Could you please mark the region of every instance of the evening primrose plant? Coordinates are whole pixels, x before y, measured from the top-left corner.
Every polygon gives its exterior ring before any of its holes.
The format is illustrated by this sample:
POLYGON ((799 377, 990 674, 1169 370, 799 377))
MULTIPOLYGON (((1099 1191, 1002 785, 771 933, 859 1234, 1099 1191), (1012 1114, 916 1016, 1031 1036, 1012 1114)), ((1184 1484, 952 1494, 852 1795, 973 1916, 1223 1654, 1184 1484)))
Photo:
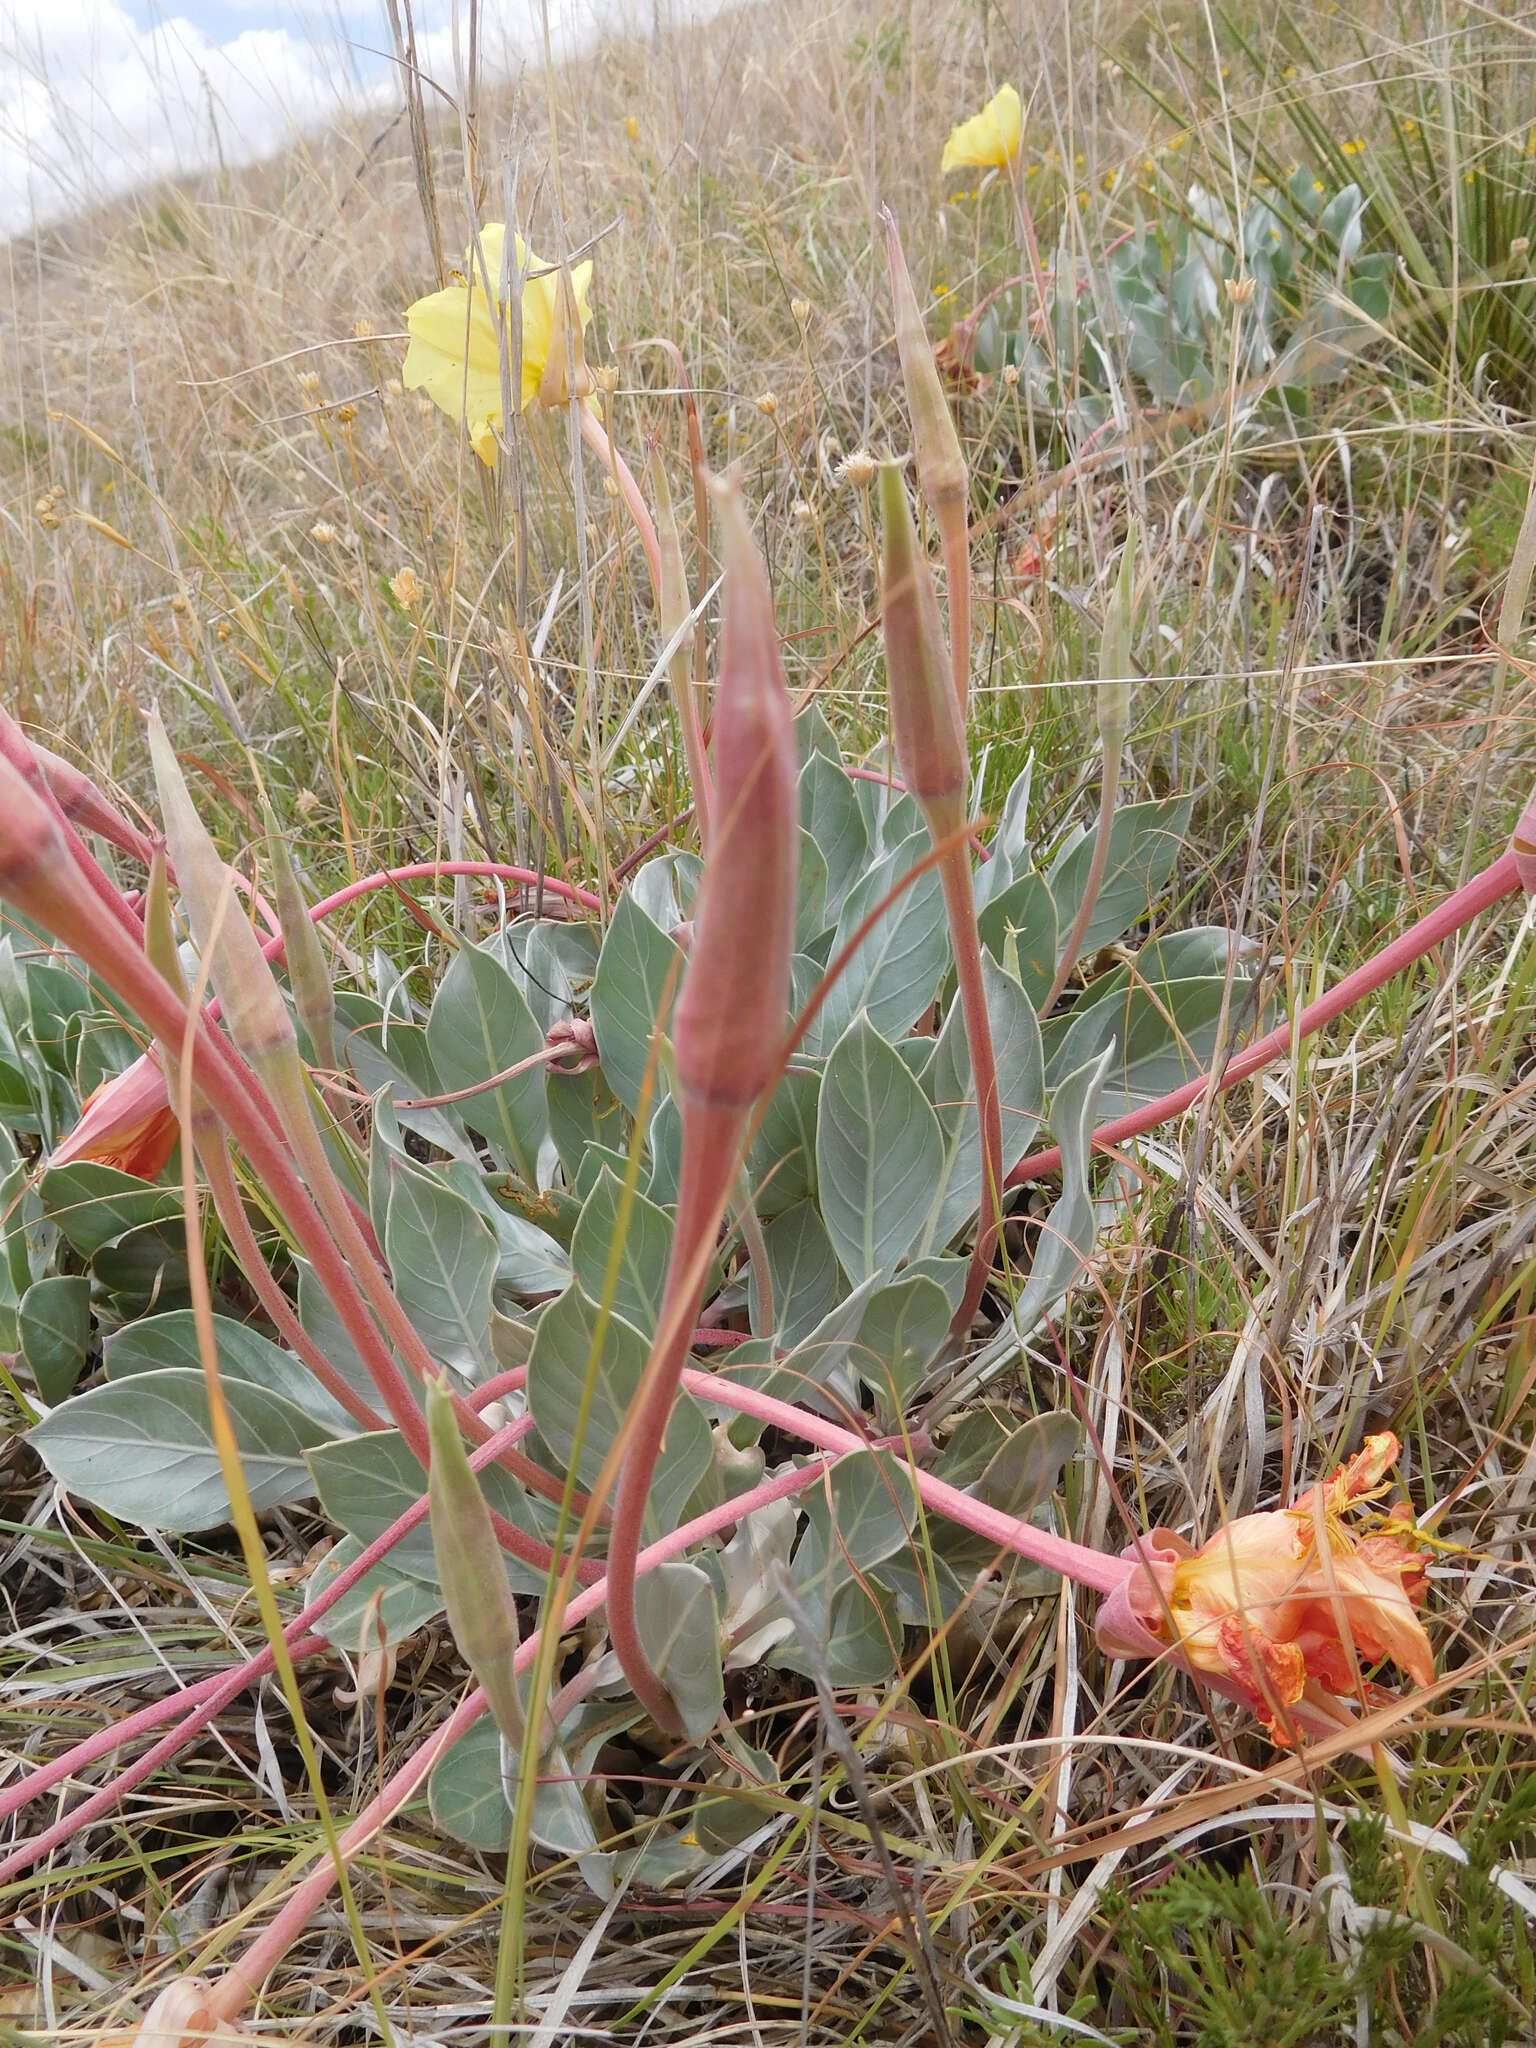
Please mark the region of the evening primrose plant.
MULTIPOLYGON (((891 255, 919 485, 941 531, 944 607, 898 463, 878 473, 880 611, 891 745, 851 761, 820 712, 789 699, 772 588, 739 483, 716 480, 710 510, 722 579, 708 731, 706 851, 673 844, 592 889, 501 862, 439 861, 382 871, 307 906, 275 832, 247 877, 216 848, 159 719, 148 732, 164 844, 58 773, 11 720, 0 726, 0 887, 15 927, 0 949, 5 1201, 0 1208, 0 1310, 39 1457, 76 1502, 171 1536, 313 1500, 337 1532, 280 1644, 159 1700, 0 1791, 7 1814, 152 1729, 154 1745, 0 1865, 13 1878, 110 1806, 275 1662, 332 1644, 390 1651, 445 1612, 473 1683, 214 1982, 196 1987, 198 2026, 233 2025, 354 1856, 424 1787, 439 1826, 484 1849, 571 1857, 596 1893, 681 1882, 750 1844, 772 1801, 776 1767, 737 1721, 742 1672, 769 1670, 789 1694, 886 1687, 958 1618, 1074 1580, 1096 1595, 1105 1660, 1155 1659, 1256 1713, 1278 1742, 1347 1753, 1380 1663, 1432 1684, 1423 1541, 1405 1504, 1381 1505, 1399 1444, 1387 1431, 1287 1506, 1190 1537, 1124 1520, 1111 1550, 1070 1535, 1063 1473, 1090 1454, 1071 1384, 1056 1408, 997 1397, 1088 1273, 1115 1202, 1103 1150, 1252 1072, 1536 875, 1536 803, 1505 854, 1316 1003, 1260 1034, 1270 1006, 1225 929, 1166 922, 1189 800, 1119 801, 1119 764, 1135 733, 1136 562, 1132 541, 1103 626, 1100 797, 1093 827, 1039 818, 1026 765, 994 818, 977 817, 957 648, 969 649, 969 563, 948 544, 967 501, 892 225, 891 255), (338 983, 312 930, 366 895, 473 873, 503 889, 495 914, 443 935, 449 961, 428 1000, 388 958, 338 983), (668 1813, 637 1833, 599 1761, 619 1737, 669 1778, 668 1813), (205 1230, 160 1170, 169 1119, 214 1210, 205 1230), (1058 1175, 1026 1238, 1016 1190, 1058 1175), (102 842, 146 871, 132 890, 98 856, 102 842)), ((578 374, 587 280, 558 272, 537 388, 497 325, 499 411, 476 324, 514 303, 527 252, 482 233, 480 278, 411 333, 444 358, 431 392, 494 464, 511 389, 571 414, 612 474, 618 459, 578 374)), ((691 608, 671 537, 656 558, 667 668, 691 608)))

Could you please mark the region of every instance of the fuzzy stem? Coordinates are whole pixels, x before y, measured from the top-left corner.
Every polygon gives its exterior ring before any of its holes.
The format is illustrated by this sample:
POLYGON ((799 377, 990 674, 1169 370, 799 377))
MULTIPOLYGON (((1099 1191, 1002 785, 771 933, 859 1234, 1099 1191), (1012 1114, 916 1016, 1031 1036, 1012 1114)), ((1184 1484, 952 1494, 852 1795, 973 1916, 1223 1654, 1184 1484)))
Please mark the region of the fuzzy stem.
MULTIPOLYGON (((978 1111, 982 1178, 980 1208, 975 1243, 964 1294, 951 1326, 951 1335, 963 1339, 974 1317, 989 1276, 1000 1229, 1003 1169, 1000 1092, 989 1012, 987 1008, 970 864, 965 842, 953 830, 943 836, 948 847, 938 868, 945 900, 978 1111)), ((930 835, 940 844, 942 819, 930 820, 930 835)))
MULTIPOLYGON (((1507 851, 1323 996, 1230 1060, 1215 1080, 1218 1093, 1249 1077, 1416 961, 1475 917, 1520 887, 1514 851, 1507 851)), ((1093 1133, 1092 1144, 1103 1150, 1142 1133, 1190 1107, 1210 1089, 1212 1077, 1207 1073, 1137 1110, 1103 1124, 1093 1133)), ((1027 1156, 1007 1174, 1006 1184, 1012 1186, 1060 1168, 1061 1151, 1055 1146, 1027 1156)))
POLYGON ((968 712, 972 623, 971 569, 967 496, 963 493, 937 501, 933 507, 939 534, 949 607, 950 658, 955 695, 963 726, 968 712))
POLYGON ((578 410, 582 437, 611 475, 619 489, 643 547, 656 599, 660 603, 662 585, 660 548, 655 528, 638 482, 601 421, 589 405, 583 403, 578 410))
POLYGON ((607 1593, 610 1640, 632 1690, 658 1725, 674 1735, 684 1732, 680 1715, 642 1645, 634 1613, 634 1594, 646 1511, 655 1470, 688 1354, 690 1335, 698 1317, 712 1246, 734 1180, 748 1109, 684 1098, 682 1160, 673 1244, 655 1347, 629 1411, 629 1443, 616 1498, 609 1547, 607 1593))

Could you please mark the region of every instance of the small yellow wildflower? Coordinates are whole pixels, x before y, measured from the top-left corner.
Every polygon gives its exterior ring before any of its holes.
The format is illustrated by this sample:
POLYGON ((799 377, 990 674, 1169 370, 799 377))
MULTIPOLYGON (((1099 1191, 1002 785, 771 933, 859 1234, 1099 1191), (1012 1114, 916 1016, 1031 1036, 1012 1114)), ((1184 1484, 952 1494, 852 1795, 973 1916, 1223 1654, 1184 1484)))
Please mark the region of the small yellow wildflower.
POLYGON ((335 414, 336 421, 343 427, 348 426, 357 419, 357 406, 348 400, 337 407, 335 414))
POLYGON ((414 611, 422 595, 420 580, 412 567, 407 565, 389 579, 389 588, 397 603, 406 611, 414 611))
MULTIPOLYGON (((488 223, 481 232, 478 250, 467 253, 465 267, 470 279, 416 301, 405 313, 411 338, 402 373, 406 389, 423 391, 441 410, 464 421, 476 454, 490 467, 497 453, 496 429, 502 422, 501 352, 505 302, 499 299, 506 231, 503 223, 488 223), (487 277, 499 300, 495 312, 484 287, 487 277)), ((509 278, 528 270, 521 298, 522 361, 518 405, 525 411, 538 394, 555 332, 559 274, 529 252, 521 236, 514 233, 509 278)), ((593 273, 590 260, 574 267, 570 277, 582 329, 592 318, 587 296, 593 273)))
POLYGON ((1364 139, 1360 137, 1346 139, 1341 144, 1341 150, 1344 155, 1349 156, 1362 153, 1365 147, 1364 139))
POLYGON ((632 113, 625 117, 624 124, 625 133, 631 142, 638 141, 640 130, 638 118, 632 113))
POLYGON ((979 114, 955 127, 946 143, 941 160, 941 173, 961 166, 998 167, 1006 165, 1018 152, 1022 138, 1022 109, 1018 91, 1011 85, 1003 85, 979 114))

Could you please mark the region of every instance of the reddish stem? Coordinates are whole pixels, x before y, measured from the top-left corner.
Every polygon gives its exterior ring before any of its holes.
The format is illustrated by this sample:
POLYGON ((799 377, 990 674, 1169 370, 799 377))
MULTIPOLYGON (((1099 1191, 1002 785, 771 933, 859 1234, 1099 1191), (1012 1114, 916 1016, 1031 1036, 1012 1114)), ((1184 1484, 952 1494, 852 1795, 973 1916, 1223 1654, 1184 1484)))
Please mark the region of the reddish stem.
MULTIPOLYGON (((1515 853, 1510 849, 1323 996, 1232 1058, 1214 1082, 1219 1093, 1239 1083, 1327 1024, 1356 1001, 1380 987, 1471 920, 1520 886, 1515 853)), ((1104 1124, 1093 1133, 1092 1144, 1107 1149, 1178 1114, 1199 1100, 1213 1084, 1208 1073, 1139 1109, 1104 1124)), ((1059 1148, 1051 1147, 1026 1157, 1005 1176, 1009 1187, 1059 1168, 1062 1160, 1059 1148)))

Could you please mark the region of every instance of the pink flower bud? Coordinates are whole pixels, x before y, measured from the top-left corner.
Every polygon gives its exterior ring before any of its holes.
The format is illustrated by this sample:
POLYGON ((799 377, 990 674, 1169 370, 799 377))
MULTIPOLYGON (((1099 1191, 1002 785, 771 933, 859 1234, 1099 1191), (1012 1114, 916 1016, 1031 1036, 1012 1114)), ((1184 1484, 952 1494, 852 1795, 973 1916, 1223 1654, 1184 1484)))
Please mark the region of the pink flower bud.
POLYGON ((723 539, 724 585, 714 731, 716 770, 712 840, 695 909, 693 939, 674 1024, 676 1062, 682 1095, 705 1103, 744 1108, 767 1086, 784 1042, 795 912, 798 827, 796 751, 771 595, 736 487, 728 482, 716 488, 723 539))
POLYGON ((900 768, 907 786, 929 815, 936 840, 961 822, 969 783, 966 750, 950 674, 949 659, 928 561, 919 551, 899 464, 882 464, 879 480, 881 519, 881 593, 891 729, 900 768))

